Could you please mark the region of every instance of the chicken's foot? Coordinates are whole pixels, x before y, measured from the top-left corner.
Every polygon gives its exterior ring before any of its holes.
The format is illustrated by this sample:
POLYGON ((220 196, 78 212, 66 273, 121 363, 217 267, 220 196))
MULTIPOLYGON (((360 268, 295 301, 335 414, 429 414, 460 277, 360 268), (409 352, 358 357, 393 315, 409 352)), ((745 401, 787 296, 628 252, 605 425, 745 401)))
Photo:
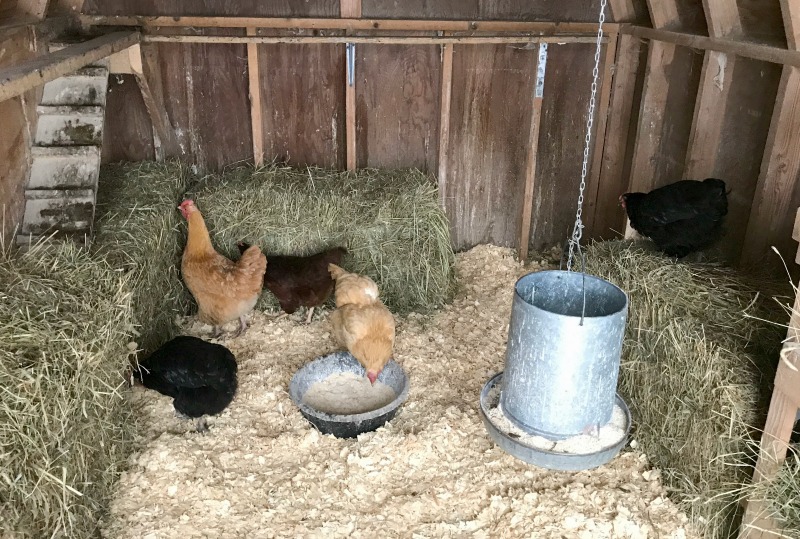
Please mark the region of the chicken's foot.
POLYGON ((313 314, 315 307, 314 308, 313 306, 308 308, 308 312, 305 323, 308 324, 310 324, 312 320, 313 314))
POLYGON ((246 330, 247 329, 247 325, 244 314, 243 315, 239 317, 240 326, 238 330, 233 334, 233 338, 238 337, 243 334, 246 330))

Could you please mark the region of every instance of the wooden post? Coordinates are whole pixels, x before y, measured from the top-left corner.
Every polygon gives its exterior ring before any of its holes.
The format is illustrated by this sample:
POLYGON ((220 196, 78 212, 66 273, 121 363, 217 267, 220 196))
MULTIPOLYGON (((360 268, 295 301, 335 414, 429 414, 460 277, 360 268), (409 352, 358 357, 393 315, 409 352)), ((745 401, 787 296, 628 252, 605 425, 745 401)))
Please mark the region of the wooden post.
MULTIPOLYGON (((345 94, 346 129, 346 156, 347 170, 355 170, 357 165, 356 124, 356 85, 355 71, 356 61, 354 44, 346 45, 345 94)), ((361 17, 361 0, 340 0, 340 14, 342 18, 352 18, 357 19, 361 17)), ((346 34, 350 35, 352 33, 349 29, 346 34)))
MULTIPOLYGON (((251 118, 254 162, 256 167, 262 166, 264 161, 263 127, 262 116, 261 87, 258 43, 247 43, 249 88, 251 108, 251 118)), ((257 29, 253 28, 247 28, 247 36, 253 36, 257 35, 257 29)))
POLYGON ((547 50, 547 45, 542 43, 539 47, 539 52, 536 63, 536 75, 535 89, 532 107, 530 131, 529 130, 527 161, 525 172, 525 185, 522 204, 522 213, 520 221, 520 226, 518 252, 518 258, 523 263, 527 260, 529 248, 536 171, 541 115, 546 68, 547 50))
POLYGON ((439 147, 438 156, 438 181, 440 204, 442 208, 446 208, 447 186, 448 181, 447 172, 449 153, 450 111, 451 106, 454 45, 449 43, 442 45, 442 71, 440 95, 439 147))
POLYGON ((51 0, 16 0, 16 10, 19 15, 32 17, 38 20, 42 20, 46 17, 50 1, 51 0))
POLYGON ((586 182, 586 219, 587 231, 590 236, 595 236, 596 230, 598 201, 601 195, 600 190, 600 179, 607 127, 611 92, 618 40, 618 36, 614 35, 607 43, 604 59, 600 67, 603 71, 598 95, 596 99, 596 108, 594 122, 593 146, 591 150, 592 159, 589 164, 588 175, 586 182))

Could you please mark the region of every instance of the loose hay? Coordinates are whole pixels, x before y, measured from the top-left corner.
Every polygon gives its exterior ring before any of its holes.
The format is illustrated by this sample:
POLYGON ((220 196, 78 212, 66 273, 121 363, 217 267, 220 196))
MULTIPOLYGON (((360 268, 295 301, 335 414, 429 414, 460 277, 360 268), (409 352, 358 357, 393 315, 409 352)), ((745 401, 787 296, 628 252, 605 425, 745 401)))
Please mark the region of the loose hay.
POLYGON ((132 327, 127 275, 114 271, 103 260, 95 260, 72 244, 57 242, 51 245, 38 244, 22 256, 13 256, 7 251, 0 253, 0 427, 0 536, 38 539, 44 537, 79 539, 95 537, 98 517, 104 513, 112 487, 131 449, 133 425, 129 407, 118 391, 123 381, 120 373, 132 327))
POLYGON ((222 415, 212 418, 206 436, 190 432, 191 426, 175 418, 169 398, 136 388, 133 400, 144 425, 145 450, 135 455, 120 484, 104 534, 108 539, 215 537, 221 538, 314 537, 326 538, 425 537, 518 537, 595 539, 656 537, 677 539, 698 537, 666 496, 656 472, 649 470, 645 457, 637 452, 626 452, 598 470, 575 473, 556 473, 530 466, 504 453, 488 437, 479 414, 479 393, 484 383, 503 366, 513 285, 517 277, 531 269, 520 266, 509 249, 479 247, 457 256, 460 290, 454 302, 432 316, 409 315, 398 319, 396 357, 410 377, 410 397, 388 426, 350 441, 318 434, 291 402, 286 389, 294 372, 311 359, 335 351, 328 320, 318 320, 307 326, 285 319, 274 321, 257 312, 246 335, 226 342, 239 360, 240 390, 232 404, 222 415))
POLYGON ((618 241, 592 244, 587 251, 587 263, 590 271, 618 285, 630 295, 629 317, 620 373, 620 391, 628 401, 634 417, 636 436, 655 465, 664 471, 666 485, 707 537, 725 537, 735 531, 737 506, 731 487, 749 481, 749 469, 732 465, 733 456, 745 451, 752 427, 763 424, 769 394, 768 387, 773 378, 776 353, 782 338, 782 330, 773 324, 749 317, 780 321, 786 316, 766 294, 761 296, 732 270, 708 264, 700 265, 676 263, 637 244, 618 241))
POLYGON ((190 180, 190 173, 187 167, 177 162, 157 163, 143 163, 105 166, 102 171, 97 203, 94 250, 97 255, 106 258, 115 267, 131 272, 131 284, 133 291, 132 305, 141 336, 137 339, 139 346, 148 354, 165 341, 175 336, 178 330, 175 318, 186 314, 192 300, 179 275, 179 268, 182 245, 178 242, 181 217, 177 207, 190 180))
POLYGON ((745 489, 753 500, 765 500, 767 513, 781 526, 780 533, 788 539, 800 539, 800 453, 797 446, 790 448, 787 459, 781 467, 774 479, 755 484, 745 489))
MULTIPOLYGON (((453 295, 453 256, 447 219, 438 202, 437 187, 430 177, 417 170, 387 170, 363 169, 356 172, 337 172, 319 168, 297 170, 272 164, 261 168, 239 167, 205 178, 192 192, 212 234, 215 245, 227 256, 239 258, 236 242, 242 240, 259 245, 267 254, 310 254, 330 247, 345 246, 349 251, 345 264, 348 270, 369 275, 378 283, 384 303, 397 315, 413 311, 427 311, 442 305, 453 295)), ((264 293, 258 305, 260 309, 277 307, 277 302, 271 294, 264 293)))

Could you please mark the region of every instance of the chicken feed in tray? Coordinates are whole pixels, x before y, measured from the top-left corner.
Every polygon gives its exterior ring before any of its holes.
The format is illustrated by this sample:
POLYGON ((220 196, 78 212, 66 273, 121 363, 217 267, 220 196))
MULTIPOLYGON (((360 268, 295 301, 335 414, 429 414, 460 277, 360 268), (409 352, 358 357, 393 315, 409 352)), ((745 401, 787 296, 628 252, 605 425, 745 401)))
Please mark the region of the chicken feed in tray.
MULTIPOLYGON (((624 451, 609 463, 594 470, 574 473, 554 472, 528 465, 502 451, 488 438, 478 410, 478 396, 485 381, 503 368, 511 295, 516 278, 540 265, 522 267, 509 249, 480 246, 457 256, 459 291, 453 303, 430 315, 409 314, 398 318, 395 356, 411 379, 409 397, 393 420, 383 427, 350 440, 319 434, 304 418, 289 398, 288 387, 293 374, 312 359, 338 350, 325 317, 305 326, 302 313, 279 319, 256 311, 246 334, 224 341, 239 361, 239 390, 233 402, 221 415, 208 418, 209 432, 199 435, 190 423, 176 417, 169 398, 136 387, 130 399, 141 420, 140 451, 133 455, 117 489, 102 535, 111 539, 218 537, 222 538, 313 537, 469 537, 682 538, 699 537, 666 493, 657 470, 651 469, 645 455, 637 450, 624 451)), ((210 328, 188 318, 187 332, 207 337, 210 328)))
POLYGON ((323 380, 315 383, 307 390, 303 397, 303 402, 315 409, 333 415, 348 415, 366 413, 387 405, 395 399, 396 395, 391 387, 378 380, 372 385, 366 377, 349 372, 334 374, 323 380))

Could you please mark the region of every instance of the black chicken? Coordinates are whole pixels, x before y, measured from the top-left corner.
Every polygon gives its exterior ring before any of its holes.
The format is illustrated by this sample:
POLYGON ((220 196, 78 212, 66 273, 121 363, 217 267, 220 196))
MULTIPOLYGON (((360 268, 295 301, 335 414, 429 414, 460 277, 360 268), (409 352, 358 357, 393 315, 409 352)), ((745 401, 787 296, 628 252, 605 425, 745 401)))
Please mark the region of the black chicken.
POLYGON ((180 413, 192 418, 199 418, 207 414, 212 415, 221 413, 231 402, 237 389, 237 365, 234 355, 226 347, 191 336, 179 336, 165 343, 147 358, 133 367, 133 377, 147 387, 173 398, 174 408, 180 413))
POLYGON ((723 220, 728 210, 726 183, 721 179, 709 178, 702 181, 682 180, 656 189, 646 194, 638 192, 623 194, 620 198, 620 203, 626 211, 632 228, 642 235, 651 239, 662 252, 671 257, 681 258, 708 247, 721 237, 723 220))
MULTIPOLYGON (((328 263, 340 264, 342 258, 348 251, 342 247, 337 247, 307 256, 267 255, 267 267, 264 277, 264 286, 277 298, 281 308, 284 312, 291 315, 301 306, 309 308, 305 323, 310 323, 312 318, 315 307, 321 306, 329 297, 334 288, 334 282, 328 271, 328 263)), ((241 253, 250 246, 243 242, 238 242, 237 246, 241 253)))

